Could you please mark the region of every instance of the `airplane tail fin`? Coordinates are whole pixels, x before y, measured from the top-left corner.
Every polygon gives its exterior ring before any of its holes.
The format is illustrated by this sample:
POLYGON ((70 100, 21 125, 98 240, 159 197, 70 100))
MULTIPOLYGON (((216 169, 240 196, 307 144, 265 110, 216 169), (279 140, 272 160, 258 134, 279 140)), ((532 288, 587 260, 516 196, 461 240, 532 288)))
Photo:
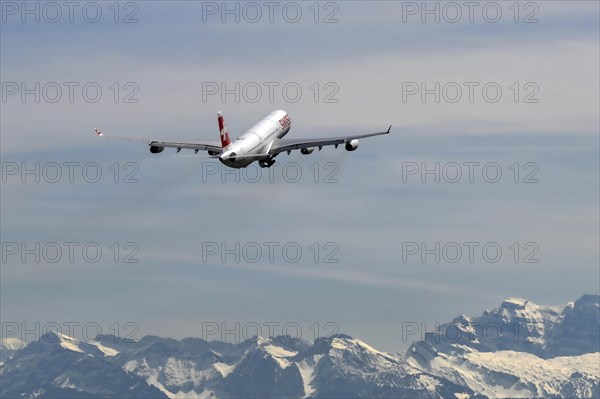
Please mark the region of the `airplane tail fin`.
POLYGON ((229 136, 222 113, 219 110, 218 115, 218 122, 220 133, 221 143, 223 148, 227 147, 231 142, 229 136))

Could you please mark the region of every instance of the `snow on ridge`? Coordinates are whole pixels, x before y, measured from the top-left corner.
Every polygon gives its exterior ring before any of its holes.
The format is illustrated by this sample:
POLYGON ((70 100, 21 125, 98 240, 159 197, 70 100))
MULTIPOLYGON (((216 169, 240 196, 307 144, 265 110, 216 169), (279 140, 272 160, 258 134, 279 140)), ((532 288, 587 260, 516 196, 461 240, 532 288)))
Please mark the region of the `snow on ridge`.
POLYGON ((274 344, 273 343, 272 339, 269 339, 258 336, 256 339, 256 345, 260 348, 273 358, 278 364, 282 369, 289 367, 291 363, 287 358, 295 356, 299 353, 295 351, 290 351, 283 348, 274 344))
POLYGON ((85 353, 76 343, 65 341, 61 341, 60 344, 61 347, 68 350, 79 353, 85 353))
POLYGON ((105 356, 109 357, 113 357, 120 353, 119 352, 119 351, 113 348, 105 346, 102 343, 93 341, 88 343, 98 348, 105 356))
MULTIPOLYGON (((429 371, 440 377, 448 379, 458 384, 467 386, 473 390, 489 397, 532 397, 561 396, 560 389, 571 380, 571 375, 577 372, 583 374, 588 380, 600 379, 600 352, 592 353, 583 355, 558 357, 550 359, 543 359, 529 353, 514 351, 481 352, 464 346, 465 354, 458 356, 449 355, 441 353, 431 360, 429 371), (498 378, 506 381, 498 384, 498 378)), ((415 361, 410 363, 418 367, 415 361)))
POLYGON ((126 371, 130 373, 134 372, 138 365, 138 362, 135 360, 131 360, 127 362, 126 362, 124 366, 122 368, 126 371))
POLYGON ((502 314, 506 317, 515 316, 524 318, 537 319, 541 319, 541 307, 534 303, 528 300, 521 298, 509 298, 502 302, 500 309, 502 314))
POLYGON ((265 338, 261 336, 256 336, 255 339, 256 339, 256 343, 258 346, 262 346, 268 344, 272 342, 271 339, 265 338))
POLYGON ((80 341, 74 338, 56 331, 51 331, 47 334, 54 334, 58 339, 58 344, 63 348, 73 352, 82 353, 87 353, 79 347, 80 341))
POLYGON ((509 297, 503 301, 502 305, 506 304, 510 305, 523 306, 528 303, 528 300, 525 299, 520 297, 509 297))
POLYGON ((331 347, 340 350, 350 350, 351 345, 357 347, 366 351, 371 354, 383 357, 389 360, 394 361, 398 359, 395 356, 378 350, 369 345, 363 341, 359 339, 344 339, 336 337, 331 341, 331 347))
POLYGON ((212 365, 212 367, 218 371, 221 375, 224 379, 225 378, 235 369, 236 365, 237 364, 229 365, 221 362, 217 362, 212 365))
POLYGON ((56 335, 59 339, 64 340, 76 342, 78 342, 75 338, 62 333, 56 331, 52 331, 52 333, 56 335))
POLYGON ((3 338, 0 342, 0 348, 3 350, 10 350, 15 351, 21 349, 27 345, 26 343, 16 338, 3 338))
POLYGON ((336 349, 345 350, 349 349, 348 345, 342 340, 338 338, 334 338, 331 342, 331 347, 335 348, 336 349))
POLYGON ((457 319, 462 321, 466 323, 470 323, 473 322, 473 317, 470 316, 463 313, 458 316, 457 319))
POLYGON ((354 339, 350 341, 360 346, 364 349, 373 354, 379 355, 389 359, 396 360, 396 358, 388 353, 382 352, 376 349, 365 343, 365 342, 358 339, 354 339))
POLYGON ((263 348, 273 356, 280 357, 292 357, 297 355, 299 353, 296 351, 289 351, 281 347, 273 345, 268 345, 263 348))
POLYGON ((299 353, 295 351, 289 351, 281 347, 280 347, 271 344, 263 346, 263 348, 279 365, 283 369, 289 367, 291 363, 286 358, 295 356, 299 353))
POLYGON ((63 334, 59 332, 55 331, 51 332, 57 336, 59 345, 63 348, 74 352, 88 354, 85 350, 80 347, 81 344, 88 345, 92 346, 96 348, 107 357, 112 357, 117 355, 119 351, 113 348, 104 345, 98 341, 82 341, 78 340, 73 337, 63 334))
POLYGON ((59 343, 62 348, 75 352, 82 353, 87 353, 79 347, 79 341, 69 336, 57 332, 55 334, 60 338, 60 342, 59 343))

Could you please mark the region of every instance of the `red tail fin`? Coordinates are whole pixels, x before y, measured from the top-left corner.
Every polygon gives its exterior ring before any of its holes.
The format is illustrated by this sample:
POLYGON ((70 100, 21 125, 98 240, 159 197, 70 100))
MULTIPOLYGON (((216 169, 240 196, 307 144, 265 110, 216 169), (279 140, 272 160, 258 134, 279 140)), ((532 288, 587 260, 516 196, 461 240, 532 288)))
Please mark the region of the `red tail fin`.
POLYGON ((225 123, 225 122, 222 114, 220 110, 218 113, 218 123, 220 132, 220 136, 222 145, 223 148, 227 147, 231 142, 229 136, 225 123))

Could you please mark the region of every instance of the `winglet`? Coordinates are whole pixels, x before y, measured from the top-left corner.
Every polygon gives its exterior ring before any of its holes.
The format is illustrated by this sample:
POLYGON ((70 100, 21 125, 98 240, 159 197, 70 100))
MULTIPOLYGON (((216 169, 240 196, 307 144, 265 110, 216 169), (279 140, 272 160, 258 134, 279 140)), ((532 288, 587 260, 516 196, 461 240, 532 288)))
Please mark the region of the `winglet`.
POLYGON ((95 128, 94 127, 94 132, 99 136, 103 136, 103 134, 99 129, 95 128))
POLYGON ((390 133, 390 131, 392 127, 392 125, 390 125, 386 133, 390 133))

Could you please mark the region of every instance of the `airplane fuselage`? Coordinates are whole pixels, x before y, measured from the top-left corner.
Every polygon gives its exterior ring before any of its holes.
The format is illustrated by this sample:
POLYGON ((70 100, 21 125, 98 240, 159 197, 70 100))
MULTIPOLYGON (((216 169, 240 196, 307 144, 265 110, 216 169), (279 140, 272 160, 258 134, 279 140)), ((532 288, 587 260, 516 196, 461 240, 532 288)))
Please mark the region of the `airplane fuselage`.
POLYGON ((285 136, 289 132, 291 125, 291 119, 285 110, 276 110, 266 116, 254 125, 223 149, 223 151, 219 158, 222 163, 233 168, 243 168, 255 161, 269 161, 269 157, 268 153, 274 141, 285 136))

